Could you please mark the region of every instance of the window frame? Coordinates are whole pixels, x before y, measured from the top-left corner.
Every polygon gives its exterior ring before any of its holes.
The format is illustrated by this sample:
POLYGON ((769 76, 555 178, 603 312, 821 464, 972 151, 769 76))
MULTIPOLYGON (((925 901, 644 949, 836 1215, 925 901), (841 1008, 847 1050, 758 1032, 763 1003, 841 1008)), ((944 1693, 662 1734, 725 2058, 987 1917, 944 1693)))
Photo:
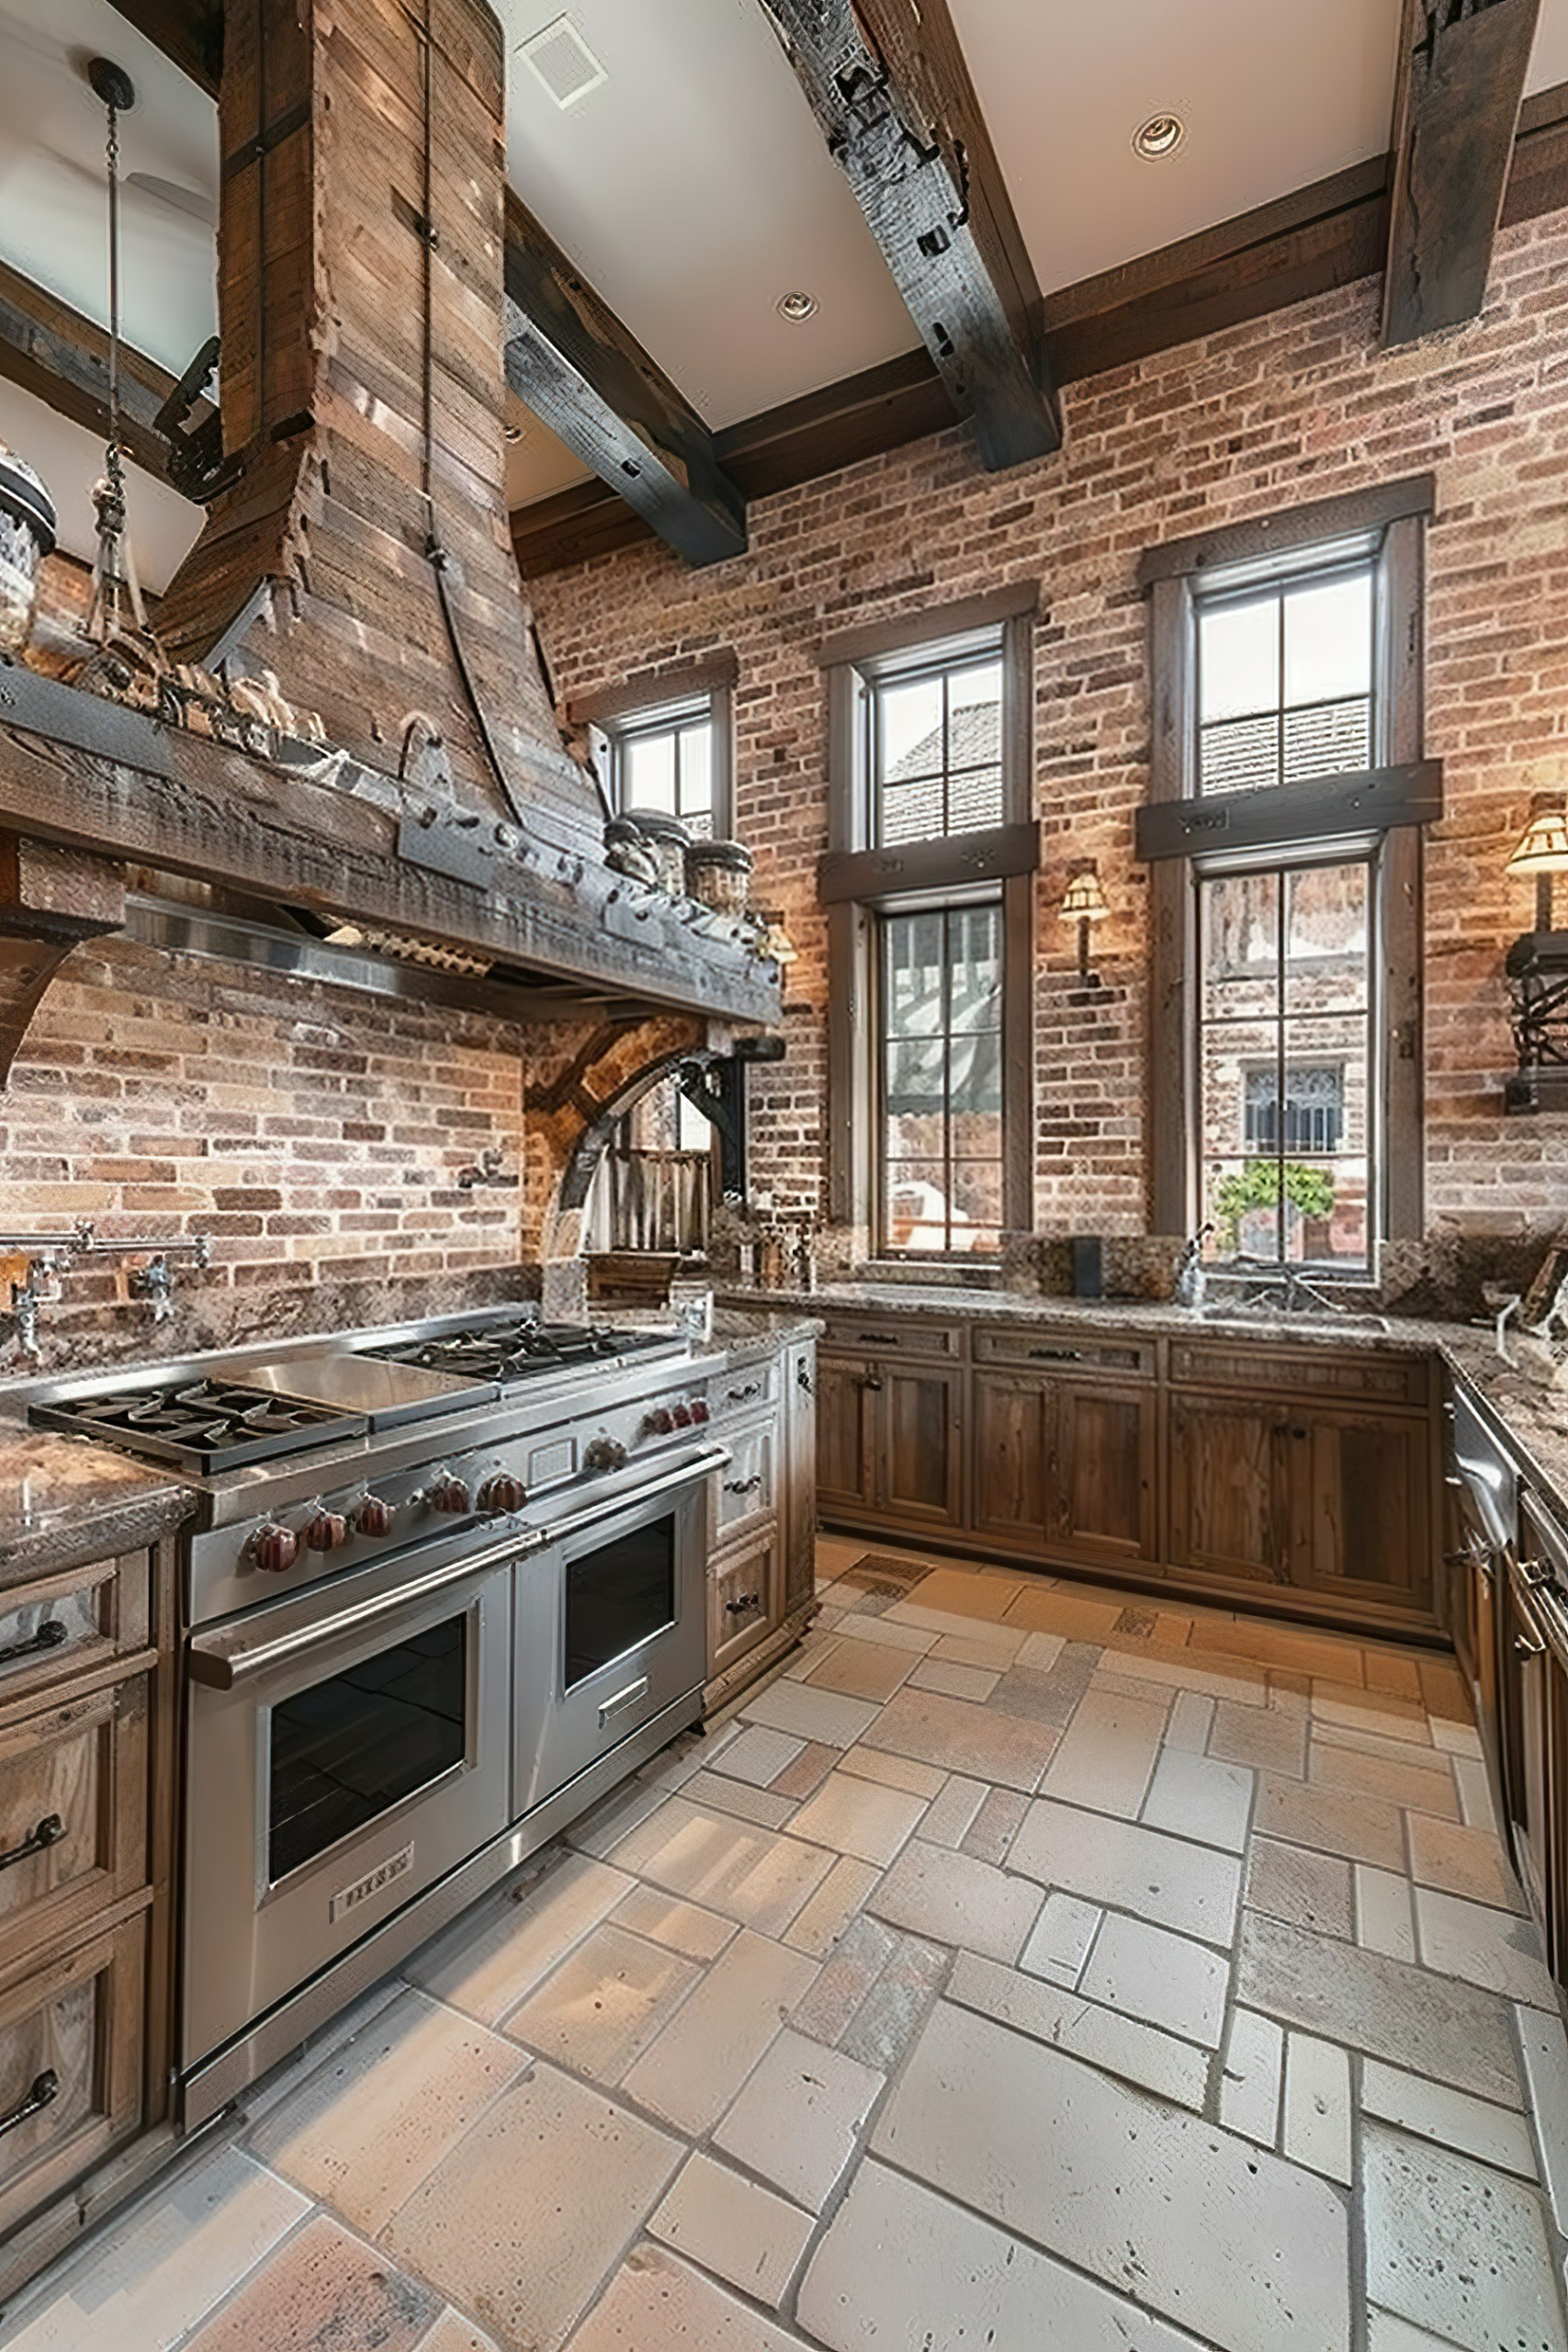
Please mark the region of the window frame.
POLYGON ((659 731, 660 719, 674 725, 683 717, 694 717, 705 706, 711 727, 710 772, 713 839, 730 839, 734 831, 734 690, 739 669, 732 652, 721 652, 699 662, 637 676, 601 694, 572 700, 568 712, 570 722, 589 730, 607 808, 621 813, 621 744, 628 737, 659 731))
MULTIPOLYGON (((984 898, 1000 901, 1002 925, 1002 1231, 1031 1230, 1033 1219, 1033 922, 1040 830, 1032 816, 1032 725, 1033 689, 1032 618, 1038 608, 1038 584, 1031 583, 830 640, 819 650, 829 704, 829 850, 818 865, 818 900, 827 912, 829 938, 829 1197, 831 1220, 863 1234, 868 1257, 885 1254, 878 941, 880 914, 886 911, 935 910, 984 898), (865 680, 976 652, 988 631, 1002 662, 1002 825, 884 846, 875 845, 864 709, 865 680)), ((976 1275, 997 1269, 1000 1261, 966 1251, 897 1252, 897 1263, 963 1264, 976 1275)))
POLYGON ((1435 480, 1427 474, 1149 548, 1138 574, 1149 595, 1153 730, 1149 803, 1138 813, 1138 853, 1151 864, 1150 1206, 1156 1232, 1190 1235, 1201 1220, 1197 1035, 1197 869, 1217 852, 1243 865, 1280 867, 1371 842, 1373 853, 1373 1055, 1369 1142, 1377 1148, 1368 1201, 1369 1268, 1374 1274, 1382 1244, 1423 1231, 1422 1065, 1422 824, 1442 812, 1441 763, 1423 757, 1424 527, 1434 505, 1435 480), (1200 797, 1197 787, 1197 606, 1210 580, 1237 583, 1253 566, 1259 581, 1326 566, 1329 553, 1357 539, 1372 549, 1377 565, 1378 668, 1374 680, 1376 768, 1321 780, 1200 797))

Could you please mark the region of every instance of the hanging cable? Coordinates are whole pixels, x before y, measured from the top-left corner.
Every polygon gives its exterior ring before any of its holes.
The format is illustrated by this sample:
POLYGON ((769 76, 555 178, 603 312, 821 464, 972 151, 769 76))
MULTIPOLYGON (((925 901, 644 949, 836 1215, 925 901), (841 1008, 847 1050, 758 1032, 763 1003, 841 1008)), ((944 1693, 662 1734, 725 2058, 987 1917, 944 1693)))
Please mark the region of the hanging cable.
POLYGON ((89 85, 107 112, 106 154, 108 194, 108 280, 109 300, 107 388, 108 428, 104 475, 95 486, 93 498, 97 518, 97 542, 92 577, 93 590, 85 633, 103 642, 120 633, 125 624, 125 599, 139 631, 146 631, 146 615, 128 532, 126 485, 120 439, 119 374, 120 360, 119 115, 135 106, 135 87, 123 68, 100 56, 91 61, 85 70, 89 85))

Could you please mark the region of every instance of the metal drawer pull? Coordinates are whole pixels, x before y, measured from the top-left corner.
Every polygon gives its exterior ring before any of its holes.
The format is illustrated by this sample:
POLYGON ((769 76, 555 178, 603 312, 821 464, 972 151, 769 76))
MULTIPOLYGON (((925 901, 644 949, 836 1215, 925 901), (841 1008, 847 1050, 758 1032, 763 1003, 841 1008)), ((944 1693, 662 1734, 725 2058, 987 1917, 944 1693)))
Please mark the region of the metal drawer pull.
POLYGON ((47 2069, 35 2077, 28 2094, 19 2104, 0 2119, 0 2137, 16 2129, 50 2106, 59 2094, 59 2079, 54 2070, 47 2069))
POLYGON ((739 1387, 729 1390, 727 1395, 727 1402, 733 1404, 741 1404, 761 1394, 763 1385, 759 1382, 752 1382, 739 1387))
POLYGON ((727 1613, 739 1616, 761 1606, 761 1593, 754 1592, 739 1596, 725 1604, 727 1613))
POLYGON ((58 1814, 51 1814, 39 1821, 35 1829, 16 1847, 0 1854, 0 1871, 13 1866, 32 1855, 44 1850, 63 1838, 65 1831, 63 1821, 58 1814))
POLYGON ((761 1474, 758 1473, 746 1479, 725 1482, 724 1492, 737 1496, 743 1496, 755 1491, 761 1487, 763 1482, 761 1474))
POLYGON ((1543 1639, 1530 1637, 1523 1633, 1515 1636, 1514 1646, 1516 1654, 1523 1658, 1541 1656, 1545 1652, 1546 1645, 1543 1639))
POLYGON ((649 1678, 644 1676, 601 1704, 598 1711, 598 1721, 601 1728, 606 1725, 615 1714, 635 1704, 648 1694, 649 1688, 649 1678))
POLYGON ((900 1339, 897 1336, 863 1331, 856 1335, 861 1343, 874 1345, 881 1347, 897 1348, 901 1344, 900 1339))
POLYGON ((1085 1360, 1084 1351, 1077 1349, 1044 1347, 1037 1347, 1028 1351, 1030 1360, 1069 1363, 1081 1362, 1085 1360))
POLYGON ((865 1390, 879 1392, 884 1388, 884 1383, 881 1375, 874 1373, 863 1376, 861 1384, 865 1390))
POLYGON ((40 1625, 35 1634, 19 1643, 0 1649, 0 1666, 45 1653, 62 1645, 67 1639, 68 1628, 62 1620, 51 1620, 40 1625))

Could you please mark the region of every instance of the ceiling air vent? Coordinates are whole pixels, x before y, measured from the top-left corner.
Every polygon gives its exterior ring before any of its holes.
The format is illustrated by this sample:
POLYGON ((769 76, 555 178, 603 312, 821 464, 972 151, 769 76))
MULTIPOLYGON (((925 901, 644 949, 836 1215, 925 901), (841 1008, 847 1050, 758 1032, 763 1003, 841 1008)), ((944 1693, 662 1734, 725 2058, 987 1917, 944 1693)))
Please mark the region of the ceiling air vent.
POLYGON ((562 15, 520 45, 521 52, 546 90, 562 110, 570 108, 607 79, 606 73, 570 17, 562 15))

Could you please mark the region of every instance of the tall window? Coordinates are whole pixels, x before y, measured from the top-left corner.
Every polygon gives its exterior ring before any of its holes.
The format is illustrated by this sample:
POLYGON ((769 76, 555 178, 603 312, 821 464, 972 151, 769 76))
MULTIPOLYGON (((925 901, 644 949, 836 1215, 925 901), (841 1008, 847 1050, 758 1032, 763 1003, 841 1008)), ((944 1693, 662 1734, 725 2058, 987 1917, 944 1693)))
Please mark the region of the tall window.
POLYGON ((1151 1114, 1156 1224, 1167 1232, 1210 1225, 1208 1254, 1218 1261, 1365 1274, 1383 1237, 1420 1230, 1420 825, 1441 811, 1441 770, 1421 750, 1421 532, 1433 488, 1425 477, 1148 550, 1141 576, 1151 590, 1156 724, 1151 800, 1138 815, 1139 851, 1152 865, 1155 954, 1151 1114))
POLYGON ((819 896, 829 910, 831 1175, 834 1216, 864 1228, 874 1256, 997 1260, 1005 1231, 1030 1225, 1031 1141, 1028 1089, 1032 874, 1039 859, 1028 772, 1032 592, 1011 591, 950 611, 943 632, 908 641, 879 628, 827 651, 832 715, 832 850, 819 870, 819 896))
POLYGON ((678 817, 696 837, 710 838, 715 834, 714 718, 710 697, 705 695, 684 704, 628 717, 607 729, 611 750, 612 798, 618 809, 655 809, 678 817))

